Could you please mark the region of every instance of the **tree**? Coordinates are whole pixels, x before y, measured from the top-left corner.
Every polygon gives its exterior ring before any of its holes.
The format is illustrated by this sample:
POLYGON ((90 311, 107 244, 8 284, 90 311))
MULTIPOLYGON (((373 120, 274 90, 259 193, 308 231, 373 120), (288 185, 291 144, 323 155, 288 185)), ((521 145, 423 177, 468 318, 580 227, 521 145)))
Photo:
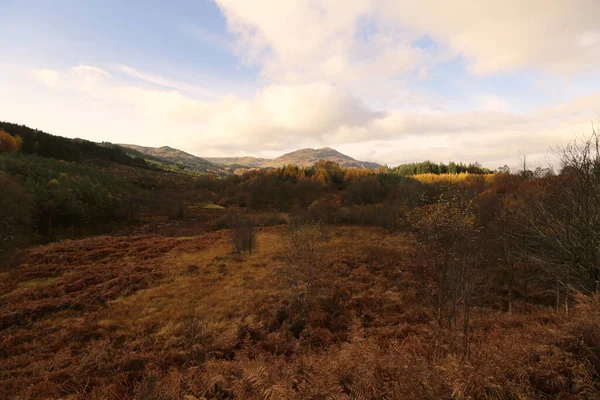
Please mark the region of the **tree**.
POLYGON ((287 281, 292 285, 301 304, 303 310, 306 310, 306 306, 312 300, 315 287, 322 264, 323 254, 323 243, 325 239, 325 233, 323 224, 319 222, 309 222, 301 224, 293 223, 289 225, 283 239, 282 254, 284 261, 282 273, 287 281))
POLYGON ((459 314, 459 306, 462 306, 464 349, 464 353, 468 355, 469 318, 472 306, 472 298, 477 289, 476 270, 479 263, 479 255, 476 245, 479 239, 479 229, 475 222, 475 217, 470 202, 456 193, 452 198, 441 198, 438 203, 425 207, 421 212, 413 215, 413 225, 426 262, 427 271, 434 284, 433 289, 439 328, 449 328, 456 325, 459 314))
POLYGON ((2 188, 0 195, 0 253, 2 253, 26 243, 31 230, 31 210, 29 197, 18 181, 4 175, 0 174, 0 188, 2 188))
POLYGON ((557 279, 557 297, 560 296, 560 285, 565 289, 565 310, 568 314, 568 302, 569 292, 573 289, 588 293, 600 293, 600 135, 594 130, 590 137, 575 141, 557 152, 562 164, 562 170, 558 176, 547 175, 535 181, 520 211, 520 217, 524 225, 524 229, 520 239, 521 251, 529 255, 542 265, 557 279))
POLYGON ((22 139, 18 136, 13 136, 3 130, 0 129, 0 152, 16 152, 20 150, 23 143, 22 139))
POLYGON ((255 236, 253 223, 250 218, 238 215, 233 215, 233 234, 232 239, 236 254, 240 254, 243 252, 247 252, 251 255, 255 245, 255 236))

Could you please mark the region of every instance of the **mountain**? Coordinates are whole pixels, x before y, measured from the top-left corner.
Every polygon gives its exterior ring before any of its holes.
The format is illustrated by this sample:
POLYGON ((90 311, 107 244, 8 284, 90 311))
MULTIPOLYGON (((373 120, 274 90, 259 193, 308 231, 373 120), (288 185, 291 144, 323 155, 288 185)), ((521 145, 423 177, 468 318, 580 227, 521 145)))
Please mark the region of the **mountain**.
POLYGON ((128 144, 118 144, 124 151, 133 156, 142 157, 157 164, 166 169, 171 169, 182 172, 192 173, 208 173, 227 174, 226 169, 209 161, 177 149, 166 146, 157 148, 128 144))
POLYGON ((204 157, 204 159, 210 162, 215 164, 231 166, 235 165, 240 166, 255 168, 260 168, 266 163, 273 160, 270 159, 251 157, 204 157))
POLYGON ((318 149, 312 149, 310 148, 298 150, 290 153, 285 154, 270 161, 265 164, 266 167, 277 167, 289 164, 292 164, 305 167, 312 166, 320 160, 331 161, 338 163, 342 168, 352 168, 371 169, 378 168, 379 164, 371 162, 365 162, 356 160, 329 147, 318 149))
POLYGON ((309 148, 299 150, 285 154, 274 159, 268 159, 249 157, 206 158, 215 164, 228 165, 235 164, 250 167, 266 168, 271 167, 275 168, 290 164, 306 167, 310 167, 320 160, 333 161, 338 163, 341 167, 346 168, 375 169, 379 167, 379 164, 372 162, 359 161, 328 147, 318 149, 313 149, 309 148))

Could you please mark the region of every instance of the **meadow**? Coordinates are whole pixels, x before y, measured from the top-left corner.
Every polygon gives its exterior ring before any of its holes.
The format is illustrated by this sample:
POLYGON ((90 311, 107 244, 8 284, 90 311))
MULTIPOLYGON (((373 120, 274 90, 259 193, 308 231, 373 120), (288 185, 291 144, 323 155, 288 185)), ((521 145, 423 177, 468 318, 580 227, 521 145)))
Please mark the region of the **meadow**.
POLYGON ((600 316, 598 298, 579 296, 570 317, 532 303, 526 312, 511 313, 482 304, 474 304, 468 353, 464 353, 462 327, 439 328, 427 278, 423 274, 418 246, 412 234, 373 227, 328 226, 318 248, 320 259, 314 294, 303 309, 285 271, 284 237, 288 228, 284 225, 256 227, 256 246, 252 253, 235 254, 231 229, 213 230, 208 219, 157 223, 151 235, 129 230, 120 234, 65 241, 31 248, 21 253, 20 267, 1 273, 0 345, 3 361, 0 370, 0 397, 8 399, 60 398, 65 399, 389 399, 412 398, 598 398, 598 352, 600 316))

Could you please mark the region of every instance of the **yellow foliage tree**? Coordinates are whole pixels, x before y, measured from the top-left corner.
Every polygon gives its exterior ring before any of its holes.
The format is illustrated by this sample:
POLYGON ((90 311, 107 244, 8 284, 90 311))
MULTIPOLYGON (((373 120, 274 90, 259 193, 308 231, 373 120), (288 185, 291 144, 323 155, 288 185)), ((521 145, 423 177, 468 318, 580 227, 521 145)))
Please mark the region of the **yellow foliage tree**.
POLYGON ((0 152, 15 152, 19 151, 22 145, 22 139, 19 137, 14 137, 8 133, 3 130, 0 130, 0 152))

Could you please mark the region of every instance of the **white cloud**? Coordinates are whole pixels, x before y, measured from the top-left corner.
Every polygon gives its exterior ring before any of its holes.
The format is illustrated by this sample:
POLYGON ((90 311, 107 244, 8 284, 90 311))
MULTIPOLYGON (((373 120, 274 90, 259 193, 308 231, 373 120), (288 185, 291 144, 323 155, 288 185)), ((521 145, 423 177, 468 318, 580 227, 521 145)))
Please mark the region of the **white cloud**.
POLYGON ((539 0, 514 1, 481 0, 474 2, 469 0, 404 2, 383 0, 384 18, 432 37, 471 60, 472 70, 477 73, 489 73, 529 67, 546 69, 555 72, 572 72, 583 69, 596 69, 600 61, 600 48, 598 20, 600 13, 600 2, 593 0, 557 0, 553 1, 539 0))
POLYGON ((58 71, 47 69, 42 69, 33 71, 34 77, 39 81, 50 87, 54 87, 59 84, 60 78, 60 74, 58 71))
POLYGON ((462 55, 469 60, 471 70, 476 73, 487 74, 525 68, 537 68, 560 73, 571 73, 583 70, 595 71, 600 63, 600 30, 598 23, 600 4, 597 0, 555 0, 499 1, 495 0, 409 1, 385 0, 334 0, 322 2, 307 0, 280 0, 276 2, 268 0, 215 0, 227 19, 228 27, 238 39, 238 51, 247 61, 259 65, 267 78, 277 82, 290 83, 321 81, 339 83, 363 89, 367 82, 392 80, 399 74, 411 71, 425 71, 426 64, 442 60, 451 55, 462 55), (430 37, 446 50, 433 46, 423 48, 416 45, 418 38, 430 37))
POLYGON ((336 0, 325 2, 282 0, 275 2, 267 0, 246 1, 242 0, 216 0, 227 20, 229 29, 238 39, 237 52, 248 62, 260 66, 265 77, 271 81, 289 84, 324 82, 344 85, 358 91, 384 85, 399 74, 410 71, 420 63, 424 55, 422 51, 411 44, 412 36, 393 26, 383 26, 376 21, 372 2, 365 0, 336 0))
POLYGON ((199 86, 187 83, 140 71, 129 66, 120 65, 116 67, 118 71, 136 79, 154 84, 171 88, 203 97, 212 98, 218 97, 218 94, 199 86))

